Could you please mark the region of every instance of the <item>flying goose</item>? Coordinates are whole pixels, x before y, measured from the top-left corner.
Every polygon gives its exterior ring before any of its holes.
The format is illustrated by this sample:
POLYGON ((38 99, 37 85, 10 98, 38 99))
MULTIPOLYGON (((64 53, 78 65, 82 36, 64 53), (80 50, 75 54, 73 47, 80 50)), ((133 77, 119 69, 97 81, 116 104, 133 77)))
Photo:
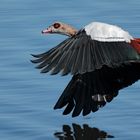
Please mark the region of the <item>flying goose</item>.
POLYGON ((93 22, 87 25, 83 28, 79 30, 76 29, 71 26, 61 22, 55 22, 50 26, 42 31, 43 34, 53 34, 53 33, 65 35, 69 37, 55 47, 46 52, 41 54, 33 55, 36 59, 32 60, 33 63, 38 63, 37 68, 41 69, 41 73, 45 73, 49 72, 53 75, 61 72, 62 76, 69 74, 73 75, 71 80, 65 89, 53 109, 59 109, 65 106, 64 115, 71 113, 72 111, 72 117, 78 116, 82 112, 83 116, 96 111, 102 107, 108 102, 111 102, 113 98, 117 96, 120 89, 124 88, 129 86, 135 82, 140 79, 140 38, 134 38, 126 31, 115 25, 112 25, 100 22, 93 22))

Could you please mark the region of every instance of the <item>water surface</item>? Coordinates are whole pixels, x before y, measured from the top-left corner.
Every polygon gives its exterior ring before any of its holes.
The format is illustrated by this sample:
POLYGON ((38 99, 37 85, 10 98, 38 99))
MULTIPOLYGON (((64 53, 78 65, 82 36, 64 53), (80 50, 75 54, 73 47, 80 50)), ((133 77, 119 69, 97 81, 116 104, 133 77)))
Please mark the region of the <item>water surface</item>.
POLYGON ((73 0, 69 1, 63 0, 42 0, 38 1, 30 0, 27 1, 23 0, 0 0, 0 78, 0 140, 46 140, 67 139, 81 140, 81 136, 84 136, 84 140, 90 139, 90 138, 94 139, 108 137, 105 139, 128 140, 140 139, 140 101, 139 103, 140 96, 140 81, 136 83, 132 86, 120 91, 120 95, 111 103, 96 113, 88 115, 87 117, 80 116, 76 118, 71 118, 71 116, 62 116, 62 110, 53 111, 53 107, 65 87, 71 78, 70 75, 63 77, 59 75, 53 76, 49 76, 49 74, 40 74, 38 70, 34 69, 34 65, 30 61, 32 53, 37 53, 45 51, 53 47, 66 38, 65 36, 56 35, 42 36, 40 32, 48 25, 55 21, 62 21, 70 24, 79 29, 92 21, 100 21, 118 25, 129 31, 134 37, 140 37, 140 0, 125 0, 121 1, 103 0, 73 0))

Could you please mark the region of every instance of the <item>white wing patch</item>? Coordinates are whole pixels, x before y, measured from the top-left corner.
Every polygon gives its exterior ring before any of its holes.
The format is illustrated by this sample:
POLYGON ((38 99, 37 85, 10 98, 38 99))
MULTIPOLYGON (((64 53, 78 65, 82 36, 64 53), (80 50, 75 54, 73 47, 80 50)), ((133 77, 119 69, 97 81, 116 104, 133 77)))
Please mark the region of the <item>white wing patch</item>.
POLYGON ((130 34, 119 27, 117 27, 117 26, 104 23, 98 22, 93 22, 91 23, 84 28, 86 32, 86 34, 91 36, 92 39, 99 41, 105 42, 109 42, 122 41, 131 42, 131 41, 133 38, 130 34))

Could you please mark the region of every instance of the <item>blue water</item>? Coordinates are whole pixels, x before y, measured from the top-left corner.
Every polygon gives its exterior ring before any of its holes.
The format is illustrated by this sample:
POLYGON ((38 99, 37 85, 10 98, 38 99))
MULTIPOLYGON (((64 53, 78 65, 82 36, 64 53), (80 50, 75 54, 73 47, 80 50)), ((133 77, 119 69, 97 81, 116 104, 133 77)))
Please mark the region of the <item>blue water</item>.
POLYGON ((122 140, 134 140, 140 138, 140 81, 131 86, 120 91, 119 96, 111 103, 96 113, 92 113, 86 117, 80 116, 76 118, 71 118, 71 116, 62 116, 62 110, 53 111, 53 107, 68 82, 71 78, 71 76, 62 77, 59 75, 53 76, 49 76, 49 74, 40 74, 38 70, 34 69, 34 65, 30 61, 32 58, 30 54, 43 52, 56 45, 66 38, 65 36, 57 35, 42 36, 40 31, 55 21, 62 21, 70 24, 79 29, 92 21, 101 21, 118 25, 129 31, 134 37, 140 37, 140 0, 125 0, 121 1, 109 0, 73 0, 69 1, 63 0, 41 0, 37 1, 33 0, 0 0, 0 140, 52 140, 61 139, 82 140, 98 139, 98 137, 109 137, 109 139, 122 140), (79 138, 83 136, 86 138, 79 138))

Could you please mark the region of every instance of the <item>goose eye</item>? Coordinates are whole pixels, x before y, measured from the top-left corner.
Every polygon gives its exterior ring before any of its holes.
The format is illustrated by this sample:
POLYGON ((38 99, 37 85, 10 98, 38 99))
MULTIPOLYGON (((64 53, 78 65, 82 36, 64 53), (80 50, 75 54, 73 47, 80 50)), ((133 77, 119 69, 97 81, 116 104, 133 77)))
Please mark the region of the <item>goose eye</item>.
POLYGON ((60 24, 58 23, 56 23, 53 25, 55 29, 59 28, 60 26, 60 24))

